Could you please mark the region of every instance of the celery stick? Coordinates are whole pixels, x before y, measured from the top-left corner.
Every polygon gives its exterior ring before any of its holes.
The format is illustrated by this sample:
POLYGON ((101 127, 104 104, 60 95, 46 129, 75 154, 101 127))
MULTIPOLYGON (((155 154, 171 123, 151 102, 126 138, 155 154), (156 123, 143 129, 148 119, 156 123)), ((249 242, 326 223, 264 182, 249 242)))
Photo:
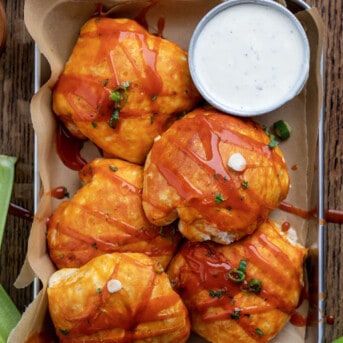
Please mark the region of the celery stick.
MULTIPOLYGON (((0 249, 1 247, 2 239, 5 228, 7 214, 11 196, 13 185, 15 164, 18 159, 15 157, 0 155, 0 249)), ((0 283, 0 343, 5 343, 11 331, 19 321, 21 315, 17 308, 0 283)))
POLYGON ((0 343, 5 343, 11 331, 16 325, 20 319, 21 315, 19 311, 9 296, 6 292, 0 283, 0 343))
POLYGON ((14 176, 15 164, 18 158, 10 156, 0 155, 0 248, 1 246, 2 240, 5 227, 6 219, 12 191, 14 176))

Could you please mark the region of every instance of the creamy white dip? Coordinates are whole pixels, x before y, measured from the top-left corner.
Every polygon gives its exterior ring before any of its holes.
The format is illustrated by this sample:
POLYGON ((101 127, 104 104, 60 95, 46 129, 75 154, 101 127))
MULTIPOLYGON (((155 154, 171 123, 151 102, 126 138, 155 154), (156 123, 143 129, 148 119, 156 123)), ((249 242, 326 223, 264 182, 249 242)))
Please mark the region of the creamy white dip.
POLYGON ((303 73, 306 81, 308 72, 308 45, 304 45, 304 32, 301 32, 292 19, 277 9, 256 3, 243 3, 228 7, 214 15, 200 30, 194 38, 191 65, 191 72, 200 91, 207 100, 212 99, 222 110, 228 108, 237 114, 251 114, 268 112, 287 101, 300 91, 305 81, 300 79, 303 73))

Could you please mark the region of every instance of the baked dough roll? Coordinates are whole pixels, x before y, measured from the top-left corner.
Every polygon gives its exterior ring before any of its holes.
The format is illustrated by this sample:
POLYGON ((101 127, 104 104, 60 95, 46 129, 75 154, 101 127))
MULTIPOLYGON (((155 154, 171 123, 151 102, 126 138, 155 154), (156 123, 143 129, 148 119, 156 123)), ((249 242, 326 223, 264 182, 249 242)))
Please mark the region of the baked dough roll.
POLYGON ((85 23, 69 59, 53 90, 53 111, 64 123, 71 133, 80 138, 88 138, 103 150, 107 156, 112 156, 141 164, 143 163, 155 137, 163 132, 179 115, 192 109, 201 98, 193 83, 189 73, 187 53, 176 44, 160 37, 151 34, 133 20, 99 17, 91 19, 85 23))
POLYGON ((141 197, 142 193, 143 171, 142 166, 116 159, 95 159, 84 167, 79 173, 83 185, 70 200, 62 202, 55 211, 48 222, 48 231, 47 238, 50 257, 58 268, 69 267, 79 267, 95 257, 105 253, 120 252, 137 252, 144 253, 155 259, 165 268, 176 251, 181 238, 174 224, 162 227, 152 225, 147 219, 143 211, 141 197))
POLYGON ((281 232, 274 222, 269 220, 260 225, 254 233, 238 241, 226 246, 212 242, 186 242, 169 265, 167 272, 174 288, 181 296, 189 311, 191 320, 192 330, 212 343, 242 343, 267 342, 279 333, 287 322, 299 303, 300 294, 303 287, 303 265, 307 252, 305 248, 288 240, 285 233, 281 232))
POLYGON ((211 240, 224 244, 228 244, 254 231, 259 223, 265 220, 273 209, 277 208, 282 200, 287 196, 289 188, 289 176, 285 160, 279 147, 270 147, 270 138, 260 124, 249 119, 245 119, 223 114, 210 107, 196 109, 175 123, 155 141, 145 165, 143 189, 143 207, 148 219, 155 225, 165 225, 172 222, 179 217, 179 230, 187 239, 197 241, 211 240))
POLYGON ((99 256, 80 268, 68 268, 59 270, 51 276, 47 291, 50 315, 61 343, 110 342, 123 343, 134 342, 156 342, 177 343, 186 342, 190 332, 190 327, 187 310, 179 296, 171 287, 167 275, 158 268, 153 260, 144 254, 128 253, 115 253, 99 256))

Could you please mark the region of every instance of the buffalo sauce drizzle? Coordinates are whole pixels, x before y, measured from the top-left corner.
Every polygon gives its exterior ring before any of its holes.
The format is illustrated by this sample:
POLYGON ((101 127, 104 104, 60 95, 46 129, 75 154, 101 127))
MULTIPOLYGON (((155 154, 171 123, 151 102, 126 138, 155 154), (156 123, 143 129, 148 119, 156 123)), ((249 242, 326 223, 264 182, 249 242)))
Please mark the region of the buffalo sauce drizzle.
MULTIPOLYGON (((314 208, 308 211, 304 210, 286 202, 281 202, 281 203, 278 208, 286 212, 291 213, 299 217, 306 219, 315 218, 317 214, 317 208, 314 208)), ((324 218, 325 222, 333 223, 338 224, 343 224, 343 211, 339 210, 330 209, 326 209, 324 214, 324 218)), ((326 223, 322 223, 323 225, 326 223)))
MULTIPOLYGON (((266 342, 265 338, 257 333, 256 328, 251 322, 250 315, 267 312, 277 309, 285 313, 291 314, 295 306, 286 298, 281 297, 274 293, 270 292, 268 283, 262 283, 262 289, 257 295, 264 300, 264 304, 240 308, 239 303, 235 300, 235 296, 246 286, 249 279, 248 272, 243 283, 237 283, 230 280, 227 275, 229 270, 238 266, 232 264, 216 247, 216 243, 200 243, 187 241, 181 248, 180 251, 187 264, 181 268, 186 268, 187 277, 183 278, 177 286, 183 298, 190 299, 194 296, 194 292, 198 292, 202 290, 209 292, 208 298, 197 304, 191 305, 193 310, 198 312, 204 321, 216 321, 229 319, 234 312, 238 310, 240 317, 236 321, 248 335, 262 342, 266 342), (210 291, 220 292, 218 296, 211 296, 210 291), (217 310, 207 312, 208 307, 220 308, 217 310)), ((273 282, 281 282, 284 288, 295 289, 293 287, 302 288, 298 281, 298 277, 292 263, 286 254, 270 241, 262 231, 257 237, 258 243, 248 238, 241 241, 243 247, 245 259, 252 262, 261 272, 261 275, 267 275, 273 278, 273 282), (271 258, 282 259, 284 268, 294 273, 294 277, 284 277, 282 272, 272 263, 259 253, 256 244, 268 249, 271 254, 271 258)))
MULTIPOLYGON (((106 284, 98 293, 98 298, 94 307, 85 317, 80 319, 68 334, 70 338, 78 336, 85 333, 92 334, 104 330, 112 329, 115 321, 119 327, 125 329, 125 336, 120 338, 120 342, 130 343, 134 340, 145 339, 173 332, 179 328, 172 325, 164 325, 156 326, 156 330, 135 330, 140 323, 163 320, 167 320, 181 314, 174 311, 162 311, 175 305, 180 299, 176 293, 171 291, 166 294, 154 298, 152 295, 154 288, 160 284, 161 280, 157 280, 160 276, 155 271, 155 265, 142 265, 138 262, 125 254, 113 267, 113 271, 109 279, 121 279, 118 275, 121 264, 136 265, 135 271, 139 276, 142 272, 144 282, 139 286, 144 288, 138 292, 141 295, 134 300, 127 299, 126 311, 122 312, 119 318, 116 310, 116 306, 111 306, 114 302, 110 299, 114 295, 108 291, 106 284), (130 306, 129 301, 138 301, 130 306)), ((125 298, 125 295, 118 295, 125 298)), ((161 282, 167 282, 166 279, 161 282)))
MULTIPOLYGON (((102 225, 113 226, 113 230, 109 233, 97 235, 92 234, 92 228, 86 226, 79 230, 67 225, 59 224, 56 228, 59 232, 72 238, 72 241, 68 242, 68 248, 72 251, 80 247, 80 242, 85 243, 95 249, 97 256, 101 252, 112 252, 123 249, 126 244, 131 244, 139 242, 148 242, 143 247, 143 252, 150 256, 160 256, 164 254, 171 254, 175 248, 175 244, 173 244, 174 234, 175 230, 168 230, 169 226, 165 228, 163 232, 169 232, 165 235, 166 239, 161 235, 159 227, 153 226, 146 221, 146 227, 138 228, 128 223, 123 219, 119 219, 115 216, 100 210, 94 209, 92 205, 82 204, 73 202, 68 206, 78 207, 81 213, 83 218, 94 218, 95 222, 99 223, 99 229, 102 225)), ((141 197, 142 189, 135 186, 122 178, 114 171, 97 168, 96 174, 102 179, 111 179, 112 191, 118 194, 118 197, 124 196, 124 192, 126 197, 141 197)), ((127 213, 126 203, 123 203, 123 212, 127 213)))
MULTIPOLYGON (((243 177, 243 173, 229 173, 228 167, 224 164, 219 149, 222 142, 229 142, 240 148, 256 151, 266 156, 273 161, 273 168, 277 164, 285 165, 285 161, 265 144, 227 128, 223 128, 222 123, 215 120, 215 116, 208 115, 204 115, 202 110, 198 108, 196 117, 191 120, 184 117, 182 127, 177 129, 182 130, 183 141, 182 142, 169 135, 167 139, 169 139, 168 144, 175 146, 177 150, 182 151, 183 155, 193 160, 194 163, 198 164, 200 169, 207 171, 207 174, 216 177, 218 188, 218 193, 214 194, 209 194, 198 188, 188 179, 188 175, 184 175, 180 170, 180 166, 177 160, 173 158, 160 158, 163 156, 164 144, 155 143, 151 156, 152 162, 156 164, 159 170, 169 184, 174 187, 182 199, 190 206, 195 208, 201 213, 203 217, 212 222, 216 220, 216 213, 210 214, 208 210, 208 206, 242 210, 248 210, 249 208, 245 202, 241 192, 243 177), (188 147, 197 141, 200 142, 204 157, 188 147), (220 193, 222 200, 216 201, 216 194, 220 193)), ((250 197, 254 197, 261 207, 270 207, 257 195, 249 188, 244 191, 248 192, 250 197)), ((249 166, 247 168, 253 168, 257 166, 249 166)))
POLYGON ((64 165, 73 170, 77 171, 87 164, 87 162, 81 155, 81 151, 84 141, 72 135, 61 122, 58 122, 57 128, 56 141, 56 147, 57 153, 64 164, 64 165))
MULTIPOLYGON (((116 87, 121 85, 125 82, 130 82, 133 80, 121 79, 119 71, 121 67, 114 55, 118 53, 113 47, 120 50, 120 54, 125 59, 119 63, 130 64, 131 68, 134 70, 137 84, 130 86, 140 88, 141 92, 151 97, 151 98, 160 94, 162 90, 163 84, 162 80, 156 68, 159 49, 161 39, 157 37, 148 42, 148 34, 140 25, 132 26, 132 22, 128 22, 112 24, 113 19, 99 17, 94 19, 96 28, 95 32, 90 32, 84 31, 80 33, 80 39, 95 40, 97 43, 97 51, 91 64, 100 65, 105 62, 110 72, 107 78, 101 79, 98 75, 86 74, 85 75, 75 74, 71 72, 62 74, 56 88, 59 92, 63 94, 68 101, 74 112, 73 117, 74 121, 87 121, 91 122, 108 121, 114 109, 114 102, 108 97, 116 87), (134 45, 134 52, 128 47, 134 45), (130 44, 125 43, 130 40, 130 44)), ((131 117, 141 115, 135 111, 129 111, 124 107, 120 110, 121 116, 131 117)))

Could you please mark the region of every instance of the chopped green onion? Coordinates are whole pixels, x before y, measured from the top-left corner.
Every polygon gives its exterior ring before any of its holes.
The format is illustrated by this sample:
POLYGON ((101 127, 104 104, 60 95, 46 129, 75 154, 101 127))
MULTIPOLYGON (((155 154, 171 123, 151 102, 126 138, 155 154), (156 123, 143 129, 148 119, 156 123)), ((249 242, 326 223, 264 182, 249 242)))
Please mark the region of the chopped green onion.
POLYGON ((123 95, 118 89, 117 91, 113 91, 110 95, 110 99, 114 101, 115 102, 119 102, 123 100, 123 95))
POLYGON ((214 201, 216 202, 214 203, 220 203, 224 201, 224 198, 223 200, 222 194, 218 193, 216 196, 214 201))
POLYGON ((111 165, 109 167, 110 170, 115 172, 118 171, 118 167, 111 165))
POLYGON ((212 298, 213 297, 219 298, 223 296, 226 292, 225 290, 209 290, 209 294, 212 298))
POLYGON ((258 336, 262 337, 264 335, 262 330, 258 328, 256 328, 255 331, 258 336))
POLYGON ((244 189, 248 189, 248 182, 246 181, 242 181, 242 183, 241 184, 244 189))
POLYGON ((285 121, 283 120, 279 120, 273 124, 273 127, 276 134, 281 140, 285 140, 289 138, 291 133, 291 128, 289 124, 285 121))
POLYGON ((274 135, 272 134, 270 134, 269 137, 270 137, 270 141, 268 145, 268 146, 270 149, 274 149, 279 143, 280 142, 276 140, 274 135))
POLYGON ((231 318, 234 319, 239 319, 241 315, 240 316, 240 311, 238 310, 234 310, 231 314, 231 318))
POLYGON ((119 119, 119 110, 117 109, 116 108, 113 112, 111 117, 109 121, 109 125, 112 129, 113 128, 115 127, 117 122, 119 119))
POLYGON ((239 270, 245 273, 247 265, 247 262, 244 260, 240 260, 239 266, 238 269, 239 270))
POLYGON ((228 276, 230 280, 234 282, 239 283, 243 282, 245 279, 245 273, 243 271, 236 269, 232 269, 228 272, 228 276))
POLYGON ((253 279, 251 279, 248 283, 247 288, 249 292, 258 293, 260 292, 262 288, 262 284, 260 280, 255 278, 253 279))
POLYGON ((69 334, 69 330, 65 329, 59 329, 59 332, 64 335, 68 335, 69 334))
POLYGON ((108 124, 111 128, 115 128, 116 123, 119 119, 119 115, 120 109, 122 109, 126 104, 128 100, 128 88, 130 87, 131 83, 129 82, 125 82, 115 88, 112 93, 110 93, 109 97, 115 104, 114 110, 108 124))

